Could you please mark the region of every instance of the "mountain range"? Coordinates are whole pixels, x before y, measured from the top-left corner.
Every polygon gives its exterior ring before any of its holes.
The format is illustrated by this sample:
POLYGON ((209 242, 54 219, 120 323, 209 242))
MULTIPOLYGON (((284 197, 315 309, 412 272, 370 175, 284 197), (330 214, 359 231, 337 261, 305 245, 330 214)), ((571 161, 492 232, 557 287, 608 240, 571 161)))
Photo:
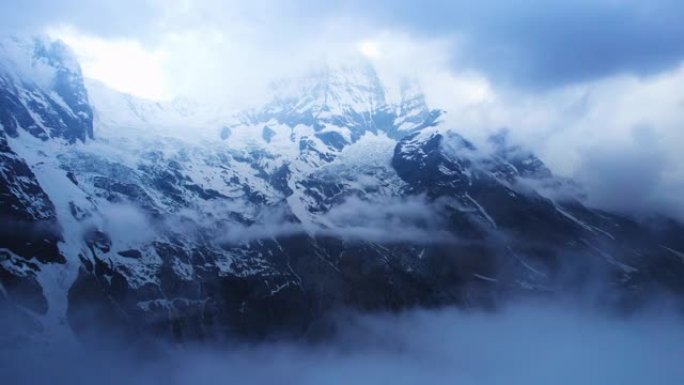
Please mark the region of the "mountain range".
POLYGON ((11 341, 64 329, 86 339, 106 328, 134 338, 155 335, 194 340, 235 336, 253 338, 326 333, 324 317, 337 310, 379 311, 446 306, 497 308, 511 298, 579 296, 601 307, 622 310, 638 307, 657 291, 681 298, 684 291, 684 226, 677 220, 658 215, 637 218, 585 205, 578 183, 556 176, 532 151, 511 143, 505 130, 478 147, 441 119, 446 112, 429 107, 418 83, 406 80, 397 99, 390 97, 372 65, 362 60, 313 70, 304 76, 273 83, 269 101, 244 111, 231 112, 185 100, 166 102, 145 101, 83 78, 77 59, 63 43, 37 38, 4 38, 0 43, 0 308, 17 330, 11 341))

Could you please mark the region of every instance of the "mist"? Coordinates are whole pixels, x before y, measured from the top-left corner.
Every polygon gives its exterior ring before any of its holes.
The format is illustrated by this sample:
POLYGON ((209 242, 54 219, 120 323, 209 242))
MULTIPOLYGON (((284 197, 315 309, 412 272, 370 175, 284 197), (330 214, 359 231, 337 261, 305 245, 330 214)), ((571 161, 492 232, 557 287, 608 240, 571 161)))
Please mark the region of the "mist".
POLYGON ((352 196, 334 206, 327 212, 317 217, 315 223, 308 227, 288 220, 288 211, 276 209, 265 209, 260 212, 257 222, 249 226, 235 223, 222 227, 218 232, 218 242, 225 244, 237 244, 258 240, 306 234, 338 238, 346 241, 359 242, 376 242, 382 244, 400 243, 425 244, 440 243, 444 244, 459 243, 458 237, 444 229, 445 223, 439 212, 438 205, 430 203, 425 196, 393 197, 384 197, 379 201, 369 201, 352 196))
POLYGON ((502 384, 680 384, 684 374, 684 325, 681 314, 666 306, 655 306, 647 311, 621 316, 571 303, 519 302, 495 311, 458 310, 451 308, 436 310, 416 310, 399 313, 372 314, 340 313, 333 318, 333 335, 324 341, 285 341, 250 343, 236 341, 223 345, 212 344, 198 345, 161 344, 157 349, 141 350, 106 337, 104 330, 101 341, 86 346, 79 343, 57 345, 24 343, 11 350, 1 347, 0 373, 5 384, 158 384, 266 384, 275 383, 298 384, 471 384, 475 385, 502 384))

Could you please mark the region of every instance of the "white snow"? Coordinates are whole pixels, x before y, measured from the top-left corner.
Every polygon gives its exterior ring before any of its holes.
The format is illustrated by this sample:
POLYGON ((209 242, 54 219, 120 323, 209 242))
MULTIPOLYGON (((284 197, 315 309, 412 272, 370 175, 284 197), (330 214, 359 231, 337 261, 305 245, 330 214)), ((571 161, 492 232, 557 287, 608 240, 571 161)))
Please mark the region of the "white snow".
POLYGON ((497 224, 494 220, 479 203, 467 193, 466 192, 465 196, 470 202, 474 204, 480 213, 493 227, 493 228, 497 228, 497 224))

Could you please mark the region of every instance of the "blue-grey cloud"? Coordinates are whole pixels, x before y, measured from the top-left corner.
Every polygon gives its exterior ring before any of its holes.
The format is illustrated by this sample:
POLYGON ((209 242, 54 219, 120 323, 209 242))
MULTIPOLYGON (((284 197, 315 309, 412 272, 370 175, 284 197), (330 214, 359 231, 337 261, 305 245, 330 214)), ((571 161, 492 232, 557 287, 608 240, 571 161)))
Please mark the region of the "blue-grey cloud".
POLYGON ((42 33, 45 28, 59 24, 70 24, 103 36, 133 36, 149 31, 150 26, 159 15, 158 9, 154 7, 152 2, 148 0, 134 1, 101 0, 97 1, 85 0, 8 0, 0 2, 0 32, 7 34, 29 34, 42 33))
POLYGON ((646 75, 667 69, 679 63, 684 57, 684 2, 677 0, 661 0, 648 2, 636 0, 582 0, 567 2, 548 0, 530 0, 522 2, 487 0, 476 2, 461 0, 434 0, 426 3, 413 0, 344 1, 296 0, 285 3, 272 0, 256 0, 247 4, 231 1, 199 0, 182 5, 151 0, 139 1, 122 1, 28 0, 1 2, 0 7, 0 23, 5 31, 35 29, 60 22, 72 24, 87 32, 103 35, 136 36, 147 40, 157 32, 156 28, 221 25, 227 28, 240 23, 248 24, 261 35, 258 40, 267 47, 269 43, 303 45, 302 37, 328 27, 338 19, 354 20, 357 27, 377 30, 392 29, 402 30, 414 35, 457 40, 452 53, 454 69, 473 68, 483 71, 494 80, 516 86, 549 87, 598 78, 624 72, 646 75), (173 20, 163 19, 173 13, 173 20))
POLYGON ((554 305, 516 305, 502 311, 487 314, 450 309, 387 314, 341 316, 336 322, 338 335, 322 344, 288 342, 248 345, 234 343, 230 346, 161 346, 162 354, 146 354, 122 343, 111 342, 104 329, 101 334, 102 342, 93 346, 73 346, 27 343, 10 350, 0 345, 0 374, 7 384, 125 384, 144 385, 164 383, 173 385, 236 384, 399 384, 559 384, 563 385, 588 384, 680 384, 684 369, 682 365, 684 334, 680 315, 659 305, 647 314, 624 319, 597 314, 562 303, 554 305))
POLYGON ((542 0, 534 0, 521 2, 485 1, 478 2, 437 0, 427 3, 408 0, 374 2, 369 11, 374 17, 398 28, 405 28, 415 33, 431 36, 460 36, 463 46, 454 57, 454 65, 472 67, 483 70, 493 79, 515 85, 536 86, 552 86, 587 80, 624 72, 645 75, 658 72, 678 64, 684 57, 684 2, 676 0, 662 0, 651 2, 632 0, 618 1, 606 0, 565 2, 542 0))

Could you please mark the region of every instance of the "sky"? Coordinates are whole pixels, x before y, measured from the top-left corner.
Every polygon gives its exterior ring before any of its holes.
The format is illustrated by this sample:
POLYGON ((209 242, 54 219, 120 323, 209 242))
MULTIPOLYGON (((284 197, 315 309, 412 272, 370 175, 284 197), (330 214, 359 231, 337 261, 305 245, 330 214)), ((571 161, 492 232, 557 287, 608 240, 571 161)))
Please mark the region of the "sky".
POLYGON ((508 129, 512 139, 531 148, 559 175, 573 177, 585 185, 592 205, 618 210, 635 211, 653 208, 684 217, 684 78, 684 2, 677 0, 579 0, 568 2, 545 0, 512 1, 414 0, 339 1, 213 0, 103 0, 99 1, 67 0, 13 0, 0 2, 0 32, 8 34, 45 33, 70 45, 80 60, 84 73, 115 89, 149 99, 169 100, 183 95, 201 101, 219 101, 231 109, 253 105, 266 98, 268 82, 320 63, 361 54, 374 63, 385 85, 394 84, 399 77, 410 76, 419 79, 430 105, 447 111, 445 123, 477 141, 500 129, 508 129))

